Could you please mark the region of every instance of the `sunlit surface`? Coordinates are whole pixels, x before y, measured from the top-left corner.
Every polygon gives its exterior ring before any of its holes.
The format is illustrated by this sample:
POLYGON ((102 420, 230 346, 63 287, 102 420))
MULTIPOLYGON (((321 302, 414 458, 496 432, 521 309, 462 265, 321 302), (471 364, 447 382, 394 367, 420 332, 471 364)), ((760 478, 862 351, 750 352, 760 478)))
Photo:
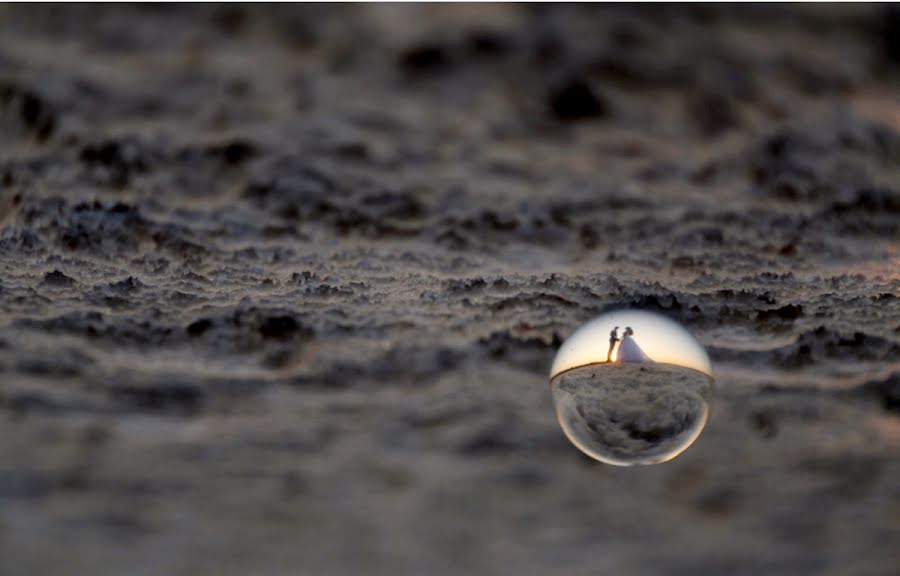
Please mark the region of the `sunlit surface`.
POLYGON ((602 462, 622 466, 665 462, 682 453, 698 438, 707 422, 714 384, 708 356, 702 346, 681 326, 658 315, 637 311, 619 311, 598 317, 577 330, 561 347, 551 368, 551 387, 558 420, 568 439, 586 454, 602 462))

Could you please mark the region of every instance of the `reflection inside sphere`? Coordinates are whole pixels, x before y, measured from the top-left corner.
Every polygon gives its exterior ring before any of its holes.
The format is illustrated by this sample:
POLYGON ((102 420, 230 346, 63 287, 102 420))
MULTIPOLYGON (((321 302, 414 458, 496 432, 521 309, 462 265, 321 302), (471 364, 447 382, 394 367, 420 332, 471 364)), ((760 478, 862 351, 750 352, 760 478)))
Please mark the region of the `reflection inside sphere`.
POLYGON ((637 311, 621 311, 603 315, 582 326, 560 347, 551 370, 551 389, 558 419, 568 439, 585 453, 602 462, 617 465, 654 464, 672 459, 689 447, 700 435, 707 421, 713 389, 713 379, 708 357, 702 346, 680 325, 658 315, 637 311))

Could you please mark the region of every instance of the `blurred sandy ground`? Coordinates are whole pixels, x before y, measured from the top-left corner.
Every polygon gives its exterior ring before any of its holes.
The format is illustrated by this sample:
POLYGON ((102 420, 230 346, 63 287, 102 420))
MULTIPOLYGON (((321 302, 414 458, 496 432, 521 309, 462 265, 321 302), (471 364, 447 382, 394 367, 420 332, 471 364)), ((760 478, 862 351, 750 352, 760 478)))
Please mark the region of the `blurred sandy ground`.
POLYGON ((900 562, 898 363, 900 348, 900 136, 898 132, 898 10, 884 5, 678 6, 359 5, 345 6, 2 6, 0 20, 0 574, 597 574, 760 574, 893 575, 900 562), (566 441, 553 415, 546 374, 560 341, 593 315, 617 305, 658 311, 685 324, 711 351, 719 386, 709 425, 695 446, 668 464, 636 469, 610 468, 588 460, 566 441))

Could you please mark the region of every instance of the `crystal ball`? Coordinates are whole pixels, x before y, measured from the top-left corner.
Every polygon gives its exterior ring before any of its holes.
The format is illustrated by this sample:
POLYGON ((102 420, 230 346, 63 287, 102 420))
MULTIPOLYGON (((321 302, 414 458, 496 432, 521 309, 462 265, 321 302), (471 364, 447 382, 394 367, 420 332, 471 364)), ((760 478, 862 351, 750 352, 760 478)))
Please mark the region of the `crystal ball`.
POLYGON ((682 326, 662 316, 644 311, 624 310, 603 314, 580 327, 561 345, 550 370, 550 384, 557 418, 566 436, 576 447, 589 456, 604 463, 622 466, 656 464, 673 459, 693 444, 701 434, 708 420, 714 385, 714 379, 708 355, 700 343, 682 326))

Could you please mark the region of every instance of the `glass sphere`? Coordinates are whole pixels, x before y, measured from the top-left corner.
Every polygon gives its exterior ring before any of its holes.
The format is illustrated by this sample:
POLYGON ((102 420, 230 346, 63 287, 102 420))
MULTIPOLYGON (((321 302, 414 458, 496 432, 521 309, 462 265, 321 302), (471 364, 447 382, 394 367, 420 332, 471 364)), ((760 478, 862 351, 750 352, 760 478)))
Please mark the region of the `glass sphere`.
POLYGON ((702 345, 680 325, 659 315, 641 311, 625 310, 601 315, 578 329, 560 347, 550 371, 550 384, 558 421, 569 440, 584 453, 601 462, 622 466, 660 463, 673 459, 694 443, 704 429, 708 418, 714 383, 710 362, 702 345))

